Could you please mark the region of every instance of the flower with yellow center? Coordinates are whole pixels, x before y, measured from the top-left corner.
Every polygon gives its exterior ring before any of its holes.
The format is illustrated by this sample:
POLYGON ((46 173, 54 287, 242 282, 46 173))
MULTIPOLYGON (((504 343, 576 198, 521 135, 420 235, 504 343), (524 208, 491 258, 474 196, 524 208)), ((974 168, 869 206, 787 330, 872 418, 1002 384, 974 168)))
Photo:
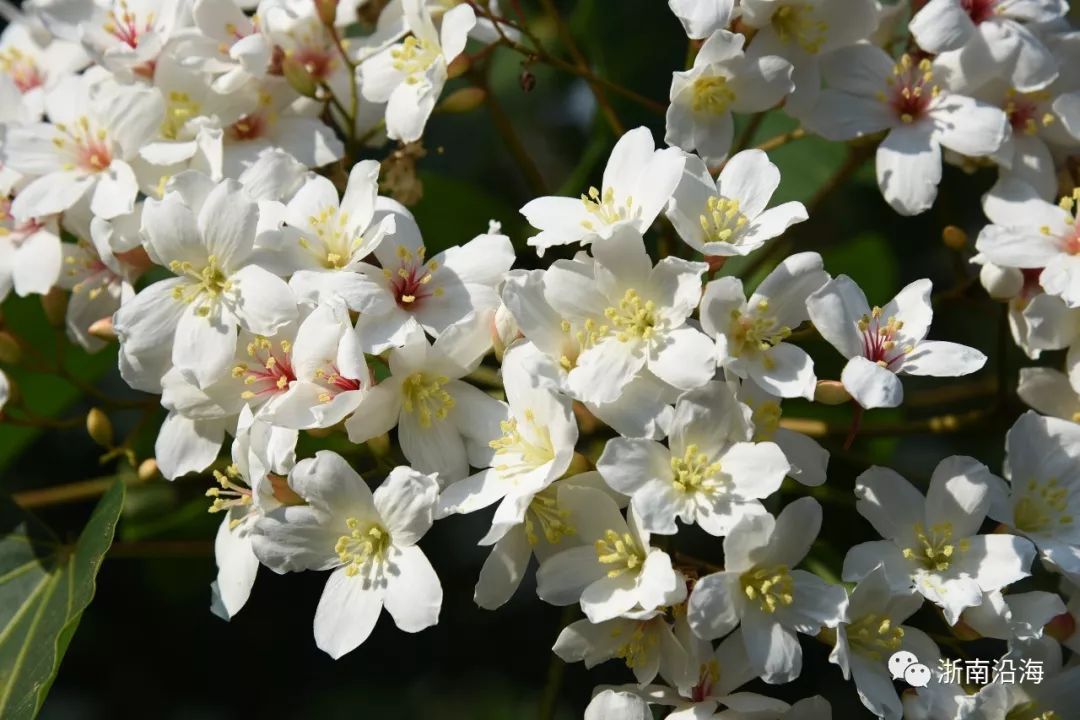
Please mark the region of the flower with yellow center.
POLYGON ((796 633, 815 635, 823 628, 835 628, 845 617, 848 602, 844 587, 829 584, 811 573, 793 568, 805 557, 821 526, 821 507, 813 498, 802 498, 786 506, 776 518, 765 512, 743 516, 724 537, 724 570, 701 577, 694 587, 687 604, 687 620, 695 635, 703 639, 724 637, 741 624, 741 638, 751 671, 772 683, 787 682, 801 671, 801 652, 796 633))
POLYGON ((416 632, 437 623, 442 600, 442 587, 429 561, 416 544, 430 527, 438 489, 435 478, 405 467, 396 467, 374 493, 339 454, 322 450, 314 457, 299 462, 288 477, 289 487, 307 503, 286 506, 256 521, 252 546, 260 560, 278 572, 332 569, 315 614, 314 631, 317 645, 335 659, 354 649, 368 637, 384 607, 403 631, 416 632))
POLYGON ((963 609, 983 603, 983 593, 997 590, 1028 575, 1035 551, 1031 543, 1017 536, 1000 533, 980 535, 978 531, 990 506, 993 477, 985 466, 970 458, 956 456, 942 461, 935 470, 925 497, 906 480, 890 470, 874 467, 860 475, 856 482, 857 509, 885 539, 854 546, 845 559, 843 573, 845 581, 862 580, 880 563, 890 587, 896 592, 913 589, 941 607, 948 622, 955 625, 963 609))
POLYGON ((993 517, 1033 541, 1045 561, 1070 576, 1080 576, 1080 561, 1074 549, 1080 544, 1080 477, 1075 458, 1080 456, 1080 426, 1073 422, 1052 417, 1044 417, 1030 411, 1019 418, 1007 435, 1005 477, 1009 479, 1006 505, 993 517))
POLYGON ((748 443, 750 427, 746 424, 732 422, 731 416, 742 412, 730 389, 723 383, 713 382, 700 389, 684 394, 677 402, 669 440, 670 449, 653 440, 616 438, 608 442, 596 466, 610 487, 631 497, 631 503, 646 531, 673 535, 677 530, 676 519, 697 524, 711 534, 721 537, 744 516, 765 513, 759 501, 777 490, 790 467, 779 448, 774 443, 748 443))
POLYGON ((591 487, 563 484, 558 491, 558 503, 568 514, 571 525, 575 528, 574 545, 544 559, 537 574, 537 591, 540 598, 555 605, 566 605, 578 602, 591 622, 600 623, 632 611, 648 612, 662 606, 678 603, 686 596, 685 580, 672 567, 670 558, 662 550, 650 546, 648 532, 642 529, 634 512, 625 520, 611 497, 603 491, 591 487))

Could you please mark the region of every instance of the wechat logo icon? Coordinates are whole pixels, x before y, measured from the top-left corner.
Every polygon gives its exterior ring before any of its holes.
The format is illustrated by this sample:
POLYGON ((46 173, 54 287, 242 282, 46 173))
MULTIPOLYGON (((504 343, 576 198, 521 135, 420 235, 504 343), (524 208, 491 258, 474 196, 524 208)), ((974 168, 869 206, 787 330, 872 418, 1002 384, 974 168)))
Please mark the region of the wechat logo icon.
POLYGON ((929 683, 931 678, 931 671, 929 667, 920 663, 915 655, 908 651, 898 651, 891 656, 888 661, 888 666, 893 679, 898 680, 902 679, 909 685, 916 688, 926 687, 929 683))

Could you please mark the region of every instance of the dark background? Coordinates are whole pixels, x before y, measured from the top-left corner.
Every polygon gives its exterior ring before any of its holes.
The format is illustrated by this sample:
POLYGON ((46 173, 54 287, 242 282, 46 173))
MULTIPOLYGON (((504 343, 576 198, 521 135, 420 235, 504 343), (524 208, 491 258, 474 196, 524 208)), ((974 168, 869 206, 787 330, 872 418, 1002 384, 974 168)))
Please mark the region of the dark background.
MULTIPOLYGON (((403 634, 384 616, 364 646, 337 662, 315 649, 310 627, 325 575, 310 573, 280 577, 261 569, 250 602, 230 624, 209 614, 209 584, 216 573, 210 546, 219 517, 206 514, 205 480, 188 478, 170 484, 160 479, 130 490, 116 546, 99 573, 97 596, 81 622, 42 714, 43 719, 153 718, 460 718, 474 720, 535 717, 546 701, 555 700, 560 718, 579 718, 595 684, 629 682, 631 674, 616 660, 588 673, 581 664, 565 666, 548 651, 561 627, 578 616, 539 602, 529 577, 509 605, 494 613, 475 608, 471 591, 487 550, 474 545, 487 528, 488 512, 440 521, 421 543, 440 575, 446 593, 440 625, 416 635, 403 634), (154 557, 141 557, 146 542, 157 548, 154 557)), ((974 235, 983 223, 977 197, 993 183, 993 171, 968 175, 948 167, 936 208, 918 218, 900 218, 880 199, 870 164, 812 212, 812 219, 792 235, 795 250, 819 250, 831 274, 849 273, 865 289, 871 303, 884 304, 903 284, 927 275, 943 290, 972 275, 965 258, 945 248, 939 237, 944 225, 957 224, 974 235)), ((972 454, 999 471, 1005 431, 1022 409, 1012 396, 990 392, 956 404, 941 395, 954 381, 907 379, 908 408, 870 413, 866 425, 912 420, 947 411, 998 405, 991 421, 955 434, 862 438, 845 454, 837 436, 823 441, 833 451, 823 533, 811 557, 819 567, 838 573, 844 549, 873 535, 849 502, 855 476, 872 463, 888 464, 923 487, 937 461, 951 454, 972 454)), ((492 218, 501 220, 523 256, 518 265, 535 266, 537 260, 522 249, 528 233, 516 210, 533 196, 483 108, 464 115, 436 115, 425 138, 430 155, 421 163, 426 195, 415 209, 430 250, 467 242, 492 218)), ((508 50, 498 51, 491 82, 553 193, 575 195, 598 182, 614 137, 597 115, 587 86, 576 78, 536 65, 536 88, 528 94, 519 87, 520 60, 508 50)), ((596 72, 665 104, 671 73, 685 65, 686 43, 680 27, 662 0, 588 0, 560 3, 596 72)), ((81 429, 40 434, 4 426, 0 428, 0 487, 9 492, 100 476, 99 451, 81 429)), ((932 335, 980 347, 993 359, 972 381, 1014 387, 1021 354, 1001 338, 1002 310, 976 287, 938 310, 932 335)), ((844 683, 825 646, 804 637, 804 671, 797 683, 771 688, 756 682, 747 688, 792 700, 820 692, 831 700, 836 718, 867 718, 850 683, 844 683)), ((783 181, 775 202, 810 199, 843 161, 845 149, 808 138, 770 154, 783 170, 783 181)), ((77 390, 52 377, 13 373, 37 412, 70 416, 89 408, 77 390)), ((49 349, 51 342, 37 299, 11 299, 3 305, 6 320, 49 349)), ((126 392, 115 372, 115 351, 91 357, 72 351, 67 362, 115 396, 126 392)), ((41 516, 60 531, 77 534, 93 502, 54 509, 41 516)), ((617 98, 613 105, 627 128, 646 123, 662 141, 663 118, 617 98)), ((690 528, 678 535, 678 549, 719 561, 720 543, 690 528)), ((842 359, 830 346, 810 342, 820 378, 838 377, 842 359)), ((787 416, 822 417, 843 425, 848 411, 787 402, 787 416)), ((566 55, 533 0, 521 0, 548 47, 566 55)), ((775 112, 756 135, 759 142, 794 125, 775 112)), ((924 608, 916 624, 933 632, 945 631, 939 620, 924 608)), ((135 417, 118 414, 113 418, 121 434, 135 417)), ((772 509, 806 492, 795 486, 772 509)), ((152 433, 142 438, 143 456, 152 453, 152 433)), ((999 648, 989 644, 979 657, 990 657, 999 648)))

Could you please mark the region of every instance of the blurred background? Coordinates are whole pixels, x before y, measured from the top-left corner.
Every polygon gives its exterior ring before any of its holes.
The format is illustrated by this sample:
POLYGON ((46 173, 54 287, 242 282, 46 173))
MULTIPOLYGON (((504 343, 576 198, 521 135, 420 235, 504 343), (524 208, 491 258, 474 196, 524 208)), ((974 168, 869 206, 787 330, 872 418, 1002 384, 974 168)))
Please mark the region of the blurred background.
MULTIPOLYGON (((130 487, 114 547, 100 571, 96 597, 83 617, 40 717, 55 720, 139 717, 201 719, 248 718, 436 718, 482 720, 542 717, 579 718, 594 685, 633 679, 618 660, 587 672, 581 664, 565 665, 549 651, 560 629, 578 615, 540 603, 528 578, 510 603, 494 614, 473 605, 473 586, 487 550, 474 545, 487 528, 488 513, 440 520, 422 542, 446 590, 440 625, 416 635, 401 634, 385 616, 362 648, 335 662, 314 647, 311 622, 325 576, 314 572, 280 577, 261 569, 251 600, 229 624, 209 614, 209 585, 215 574, 211 543, 220 517, 207 514, 206 478, 189 477, 170 484, 160 478, 130 487)), ((948 380, 905 378, 909 402, 902 410, 869 412, 864 433, 849 452, 840 450, 849 410, 785 402, 785 418, 809 418, 828 434, 820 440, 833 454, 828 485, 818 494, 825 506, 825 529, 811 556, 815 571, 838 574, 844 547, 871 537, 872 530, 853 510, 854 477, 871 464, 885 464, 923 486, 937 462, 950 454, 971 454, 999 472, 1005 431, 1023 409, 1009 393, 1024 360, 1005 334, 1004 307, 988 300, 973 279, 970 245, 958 253, 941 242, 942 228, 954 224, 974 236, 983 223, 977 199, 994 182, 994 171, 947 168, 935 209, 917 218, 900 218, 885 205, 873 181, 872 164, 865 164, 823 200, 818 195, 844 164, 849 149, 809 137, 770 153, 784 177, 774 204, 796 198, 811 206, 811 219, 759 256, 725 267, 752 287, 770 266, 791 251, 818 250, 832 275, 847 273, 860 283, 872 303, 883 304, 906 283, 925 276, 952 298, 938 305, 932 336, 977 346, 993 358, 986 368, 957 387, 948 380), (928 432, 925 418, 953 412, 989 411, 977 422, 950 433, 928 432)), ((419 169, 425 193, 414 209, 430 252, 466 242, 498 219, 521 253, 518 267, 538 266, 525 241, 529 233, 516 209, 537 195, 502 142, 488 106, 465 114, 437 115, 430 124, 419 169)), ((581 80, 499 49, 490 67, 490 87, 536 165, 549 194, 577 195, 598 182, 615 137, 599 114, 588 86, 581 80)), ((584 0, 557 3, 595 72, 666 106, 672 71, 684 68, 688 49, 683 31, 663 0, 584 0)), ((46 432, 0 424, 0 486, 8 493, 90 479, 116 471, 99 463, 100 452, 81 426, 46 432)), ((804 671, 799 681, 779 688, 747 687, 791 700, 820 692, 831 700, 835 719, 868 717, 823 645, 803 637, 804 671)), ((93 404, 69 382, 24 368, 11 373, 32 410, 49 417, 83 415, 93 404)), ((112 348, 91 357, 69 348, 64 363, 76 377, 115 396, 138 398, 117 376, 112 348)), ((56 343, 37 298, 11 298, 3 306, 4 321, 51 357, 56 343)), ((62 536, 77 536, 94 504, 92 498, 37 513, 62 536)), ((663 116, 611 94, 613 108, 626 128, 647 124, 662 141, 663 116)), ((706 559, 719 557, 720 542, 690 529, 678 535, 679 549, 706 559)), ((838 378, 842 360, 832 348, 813 339, 807 343, 821 378, 838 378)), ((532 0, 520 0, 549 49, 566 58, 553 24, 532 0)), ((757 144, 795 126, 774 111, 753 136, 757 144)), ((140 458, 150 456, 159 413, 138 436, 140 458)), ((139 412, 113 414, 118 436, 129 432, 139 412)), ((936 633, 945 630, 929 611, 915 623, 936 633)), ((774 509, 808 491, 788 486, 774 509)), ((309 452, 327 441, 305 438, 299 452, 309 452)), ((1057 365, 1061 358, 1051 352, 1043 362, 1057 365)), ((470 83, 467 77, 453 81, 450 90, 470 83)), ((994 657, 992 643, 979 657, 994 657)))

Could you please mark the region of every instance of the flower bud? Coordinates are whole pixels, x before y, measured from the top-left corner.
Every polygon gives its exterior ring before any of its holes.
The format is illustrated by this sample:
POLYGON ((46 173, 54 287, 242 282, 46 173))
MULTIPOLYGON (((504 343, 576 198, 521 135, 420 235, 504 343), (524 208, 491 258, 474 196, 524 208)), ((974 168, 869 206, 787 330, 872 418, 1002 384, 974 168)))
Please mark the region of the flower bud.
POLYGON ((88 333, 93 336, 107 342, 111 342, 116 340, 117 336, 113 325, 113 321, 111 316, 100 319, 92 323, 88 329, 88 333))
POLYGON ((333 26, 336 20, 338 0, 313 0, 317 14, 322 23, 327 26, 333 26))
POLYGON ((484 89, 476 87, 468 87, 457 90, 445 98, 440 104, 439 109, 444 112, 451 113, 462 113, 469 112, 477 108, 484 103, 487 94, 484 89))
POLYGON ((142 482, 147 482, 154 478, 159 473, 158 465, 155 458, 148 458, 141 463, 138 467, 136 473, 138 480, 142 482))
POLYGON ((100 446, 107 449, 111 449, 113 445, 114 434, 111 422, 107 416, 100 408, 92 408, 87 415, 86 422, 87 431, 91 438, 100 446))
POLYGON ((519 328, 513 316, 504 305, 500 305, 494 315, 492 323, 492 337, 495 355, 500 362, 506 349, 519 336, 519 328))
POLYGON ((19 363, 22 357, 22 351, 15 337, 6 331, 0 331, 0 362, 14 365, 19 363))
POLYGON ((68 301, 68 296, 66 292, 58 287, 54 287, 46 294, 41 297, 42 306, 46 317, 49 323, 54 327, 62 327, 64 323, 68 301))
POLYGON ((519 84, 522 90, 527 93, 532 92, 536 85, 536 76, 528 70, 523 70, 519 77, 519 84))
POLYGON ((819 380, 815 390, 814 401, 826 405, 840 405, 848 402, 852 399, 851 396, 840 381, 830 380, 819 380))
POLYGON ((1006 268, 989 263, 981 266, 979 274, 980 282, 992 298, 1000 300, 1009 300, 1019 295, 1023 289, 1024 283, 1023 271, 1015 268, 1006 268))
POLYGON ((286 478, 269 472, 267 479, 272 489, 272 495, 278 502, 288 506, 302 505, 306 504, 303 498, 296 493, 289 485, 286 478))
POLYGON ((1068 611, 1053 618, 1045 625, 1044 629, 1045 633, 1059 642, 1064 642, 1075 635, 1077 628, 1076 618, 1068 611))
POLYGON ((467 54, 461 53, 448 65, 447 70, 448 79, 453 79, 466 73, 471 68, 471 60, 467 54))
POLYGON ((307 69, 302 62, 292 55, 285 58, 282 64, 282 72, 290 86, 301 95, 311 98, 316 98, 318 85, 314 77, 307 69))
POLYGON ((966 232, 960 228, 954 225, 948 225, 942 232, 942 240, 946 246, 955 251, 959 251, 965 248, 968 243, 968 237, 966 232))

